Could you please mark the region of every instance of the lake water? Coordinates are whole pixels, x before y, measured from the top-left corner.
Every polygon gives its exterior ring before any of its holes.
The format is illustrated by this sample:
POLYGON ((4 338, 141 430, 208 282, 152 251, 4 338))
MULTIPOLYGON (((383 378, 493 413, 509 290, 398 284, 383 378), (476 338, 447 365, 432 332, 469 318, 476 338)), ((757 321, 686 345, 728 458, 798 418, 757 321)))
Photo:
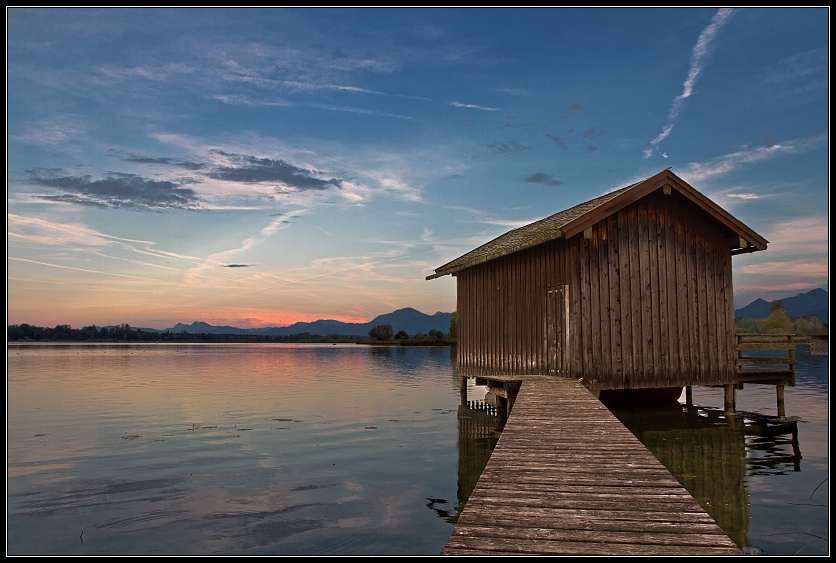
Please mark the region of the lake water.
MULTIPOLYGON (((452 529, 457 510, 469 495, 496 442, 500 424, 484 402, 484 387, 462 389, 450 348, 246 344, 220 345, 9 345, 7 356, 7 548, 9 554, 439 554, 452 529)), ((828 552, 828 356, 812 356, 799 346, 796 387, 786 389, 786 420, 776 420, 773 387, 748 386, 737 394, 741 415, 730 420, 721 415, 722 390, 695 388, 693 407, 666 413, 636 412, 617 413, 707 508, 735 541, 774 554, 820 554, 828 552)))

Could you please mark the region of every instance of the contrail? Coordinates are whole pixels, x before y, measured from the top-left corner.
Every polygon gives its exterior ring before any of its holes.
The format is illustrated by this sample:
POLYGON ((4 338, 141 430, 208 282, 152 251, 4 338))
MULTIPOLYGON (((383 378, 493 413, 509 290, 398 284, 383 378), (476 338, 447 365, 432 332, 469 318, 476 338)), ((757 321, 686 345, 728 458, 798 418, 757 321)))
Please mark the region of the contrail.
POLYGON ((668 137, 674 126, 673 122, 679 115, 686 99, 692 95, 694 86, 700 73, 704 68, 710 43, 730 18, 735 10, 728 8, 722 8, 715 14, 710 23, 702 32, 692 50, 692 55, 688 75, 683 85, 683 90, 681 94, 674 98, 668 113, 668 122, 663 128, 659 135, 650 142, 652 146, 644 151, 644 159, 649 158, 652 154, 654 148, 659 149, 655 146, 668 137))

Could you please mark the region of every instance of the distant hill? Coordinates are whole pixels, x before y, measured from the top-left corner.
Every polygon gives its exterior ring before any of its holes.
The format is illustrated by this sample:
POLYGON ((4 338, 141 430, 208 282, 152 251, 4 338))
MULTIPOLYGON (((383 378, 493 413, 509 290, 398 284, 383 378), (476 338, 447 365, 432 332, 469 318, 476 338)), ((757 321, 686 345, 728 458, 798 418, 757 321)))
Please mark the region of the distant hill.
POLYGON ((370 328, 382 324, 391 324, 395 333, 404 329, 410 336, 420 333, 424 334, 433 329, 446 333, 450 331, 451 313, 438 312, 433 315, 428 315, 412 308, 405 308, 379 316, 367 323, 346 323, 335 320, 323 320, 295 323, 286 327, 274 327, 251 329, 245 329, 228 326, 216 326, 203 322, 196 321, 189 325, 179 323, 173 327, 165 330, 177 333, 184 331, 190 333, 231 334, 248 334, 278 336, 282 336, 307 332, 313 335, 325 335, 332 334, 350 336, 367 336, 370 328))
MULTIPOLYGON (((829 325, 828 303, 829 305, 828 292, 821 288, 817 288, 806 293, 800 293, 794 296, 781 299, 788 313, 792 317, 815 315, 819 317, 824 323, 829 325)), ((747 306, 735 310, 735 317, 764 318, 768 316, 770 311, 770 302, 758 298, 747 306)))

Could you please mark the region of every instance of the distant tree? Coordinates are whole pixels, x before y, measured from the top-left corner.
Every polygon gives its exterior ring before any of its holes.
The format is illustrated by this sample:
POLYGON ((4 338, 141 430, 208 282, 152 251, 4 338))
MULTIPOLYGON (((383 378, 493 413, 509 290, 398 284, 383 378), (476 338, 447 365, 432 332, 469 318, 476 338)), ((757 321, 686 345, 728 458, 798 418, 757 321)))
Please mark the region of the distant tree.
POLYGON ((432 330, 428 331, 428 336, 438 339, 442 339, 445 337, 444 333, 440 331, 435 329, 430 329, 432 330))
POLYGON ((761 323, 760 329, 762 333, 792 333, 794 329, 792 320, 786 310, 785 306, 781 300, 775 300, 770 305, 770 313, 761 323))
POLYGON ((760 327, 761 319, 745 317, 739 317, 735 319, 735 324, 738 329, 742 332, 747 333, 760 333, 760 327))
POLYGON ((394 339, 399 340, 406 339, 410 338, 406 331, 402 330, 400 330, 394 335, 394 339))
POLYGON ((451 316, 450 333, 450 338, 455 339, 457 338, 457 311, 454 311, 451 316))
POLYGON ((793 322, 794 328, 794 333, 798 336, 807 336, 809 331, 813 329, 820 329, 825 328, 822 320, 817 315, 809 315, 805 316, 796 317, 793 322))
POLYGON ((392 339, 393 331, 391 324, 381 324, 383 325, 378 325, 369 330, 368 334, 369 336, 378 340, 387 341, 392 339))

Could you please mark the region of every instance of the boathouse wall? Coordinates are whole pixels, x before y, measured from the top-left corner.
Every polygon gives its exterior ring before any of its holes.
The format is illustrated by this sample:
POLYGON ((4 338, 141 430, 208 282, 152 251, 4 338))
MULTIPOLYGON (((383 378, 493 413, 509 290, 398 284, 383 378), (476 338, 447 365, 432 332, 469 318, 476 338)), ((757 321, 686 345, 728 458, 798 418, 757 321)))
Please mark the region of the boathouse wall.
POLYGON ((559 238, 457 272, 458 312, 458 360, 460 372, 465 375, 548 374, 579 378, 591 389, 653 388, 692 385, 720 385, 736 382, 731 249, 729 238, 737 234, 676 190, 669 192, 659 189, 606 217, 569 239, 559 238))

